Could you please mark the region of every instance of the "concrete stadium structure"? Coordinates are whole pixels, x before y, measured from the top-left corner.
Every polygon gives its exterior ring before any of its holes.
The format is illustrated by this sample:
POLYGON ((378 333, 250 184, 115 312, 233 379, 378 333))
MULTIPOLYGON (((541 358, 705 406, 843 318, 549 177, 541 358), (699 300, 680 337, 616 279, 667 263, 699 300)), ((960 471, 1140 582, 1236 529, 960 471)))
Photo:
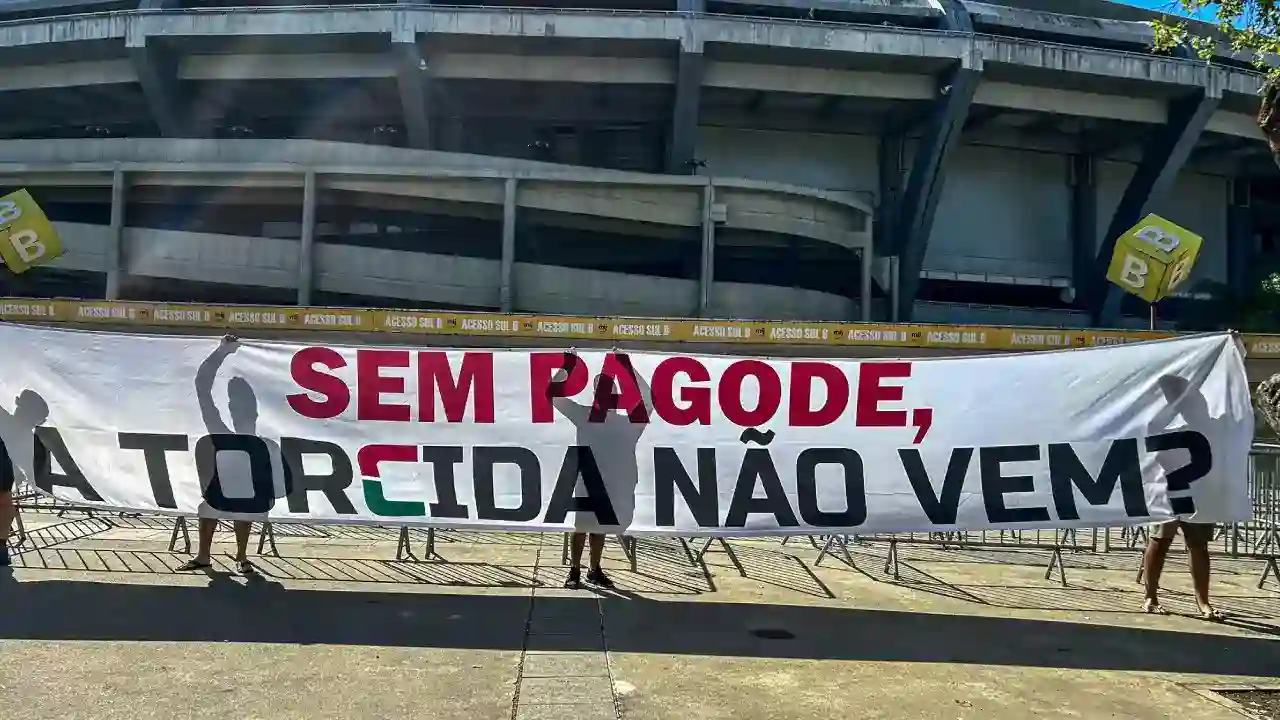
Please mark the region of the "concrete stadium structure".
MULTIPOLYGON (((1207 238, 1192 288, 1243 287, 1279 225, 1273 166, 1252 120, 1260 80, 1244 61, 1225 56, 1208 65, 1187 52, 1153 56, 1148 12, 1099 0, 1010 0, 1010 6, 943 0, 522 0, 522 7, 409 4, 241 7, 185 1, 0 0, 0 188, 28 187, 57 224, 71 252, 53 266, 0 281, 0 294, 267 303, 458 308, 531 312, 833 320, 861 319, 1075 326, 1146 323, 1099 280, 1117 234, 1154 211, 1207 238)), ((1196 302, 1194 294, 1161 311, 1172 322, 1196 302)))

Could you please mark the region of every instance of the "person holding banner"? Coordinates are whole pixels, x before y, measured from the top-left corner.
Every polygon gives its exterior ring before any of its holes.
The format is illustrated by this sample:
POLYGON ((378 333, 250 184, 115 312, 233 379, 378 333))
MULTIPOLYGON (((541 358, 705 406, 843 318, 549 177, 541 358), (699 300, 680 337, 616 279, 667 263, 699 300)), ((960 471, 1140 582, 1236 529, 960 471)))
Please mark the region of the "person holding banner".
MULTIPOLYGON (((231 513, 217 507, 210 499, 212 492, 224 493, 227 485, 238 484, 252 493, 252 467, 236 467, 236 472, 223 474, 219 469, 215 450, 210 476, 202 478, 205 501, 199 507, 197 555, 176 571, 206 570, 212 567, 211 551, 215 532, 221 519, 231 519, 236 543, 235 568, 241 575, 252 575, 256 568, 246 557, 253 521, 267 522, 267 513, 231 513)), ((201 365, 196 374, 195 384, 202 417, 210 435, 241 435, 256 436, 258 405, 255 391, 243 377, 233 377, 227 384, 228 408, 234 430, 226 425, 213 401, 212 387, 220 366, 238 347, 238 338, 227 334, 218 347, 201 365)), ((272 455, 279 456, 278 450, 272 455)))
POLYGON ((17 472, 21 471, 28 481, 33 481, 35 440, 33 431, 47 420, 49 412, 48 405, 40 395, 31 390, 25 390, 16 398, 12 414, 0 407, 0 567, 8 567, 11 563, 8 551, 8 541, 17 512, 13 499, 12 492, 16 483, 17 472))
MULTIPOLYGON (((617 408, 618 399, 627 393, 617 385, 615 376, 602 371, 592 384, 593 400, 588 406, 577 403, 565 396, 564 387, 583 363, 572 347, 566 355, 566 366, 556 372, 546 390, 554 408, 575 425, 577 431, 576 444, 579 454, 579 471, 585 483, 589 474, 605 490, 612 520, 622 527, 629 526, 634 513, 635 493, 639 473, 636 461, 636 447, 648 424, 648 409, 652 406, 650 389, 633 367, 629 357, 615 349, 610 355, 631 379, 642 407, 617 408)), ((564 586, 572 590, 580 587, 582 558, 586 544, 590 544, 589 568, 586 581, 598 587, 612 590, 614 583, 602 570, 601 563, 606 537, 603 533, 574 532, 570 536, 570 568, 564 586)))
POLYGON ((1143 577, 1146 593, 1144 611, 1153 614, 1168 615, 1169 611, 1160 604, 1158 599, 1159 581, 1168 552, 1176 534, 1181 528, 1188 553, 1190 570, 1199 614, 1204 620, 1217 621, 1223 620, 1223 615, 1211 605, 1209 597, 1210 573, 1210 561, 1209 546, 1215 531, 1215 525, 1174 520, 1154 525, 1149 529, 1150 538, 1143 560, 1143 577))
MULTIPOLYGON (((1188 553, 1189 563, 1198 610, 1202 618, 1217 622, 1224 616, 1210 604, 1210 559, 1209 546, 1215 531, 1214 524, 1174 520, 1154 524, 1149 527, 1149 542, 1144 554, 1142 568, 1145 587, 1144 612, 1154 614, 1168 615, 1168 611, 1158 601, 1159 582, 1168 553, 1177 532, 1181 529, 1188 553)), ((1175 375, 1166 375, 1159 378, 1157 383, 1168 405, 1164 412, 1158 414, 1148 428, 1152 434, 1163 432, 1180 416, 1187 427, 1210 427, 1212 422, 1205 398, 1185 378, 1175 375)), ((1171 460, 1165 452, 1157 456, 1167 476, 1179 468, 1178 460, 1171 460)))

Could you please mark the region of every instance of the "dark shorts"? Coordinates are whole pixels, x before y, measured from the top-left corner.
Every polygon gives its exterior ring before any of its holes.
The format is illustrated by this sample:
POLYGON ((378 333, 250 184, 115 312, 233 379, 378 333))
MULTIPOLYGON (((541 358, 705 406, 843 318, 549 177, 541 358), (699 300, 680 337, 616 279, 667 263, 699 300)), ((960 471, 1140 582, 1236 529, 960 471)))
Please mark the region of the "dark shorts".
POLYGON ((16 474, 13 466, 3 449, 3 445, 0 445, 0 494, 12 492, 15 483, 15 479, 16 474))
POLYGON ((1196 523, 1177 520, 1158 523, 1154 523, 1149 526, 1150 537, 1154 539, 1167 540, 1173 540, 1178 530, 1182 530, 1185 541, 1192 544, 1208 544, 1213 538, 1216 525, 1205 523, 1196 523))

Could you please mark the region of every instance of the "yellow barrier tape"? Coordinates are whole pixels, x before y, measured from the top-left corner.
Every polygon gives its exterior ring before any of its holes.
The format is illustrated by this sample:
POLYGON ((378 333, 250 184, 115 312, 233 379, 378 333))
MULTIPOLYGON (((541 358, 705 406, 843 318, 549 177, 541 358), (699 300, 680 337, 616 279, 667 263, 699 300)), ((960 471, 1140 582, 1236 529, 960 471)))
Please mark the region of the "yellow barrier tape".
MULTIPOLYGON (((1105 346, 1174 336, 1165 332, 1055 329, 1015 327, 819 322, 788 322, 541 316, 345 308, 313 308, 56 300, 0 299, 0 320, 157 327, 183 327, 228 330, 311 330, 483 337, 554 338, 572 340, 676 342, 757 345, 809 345, 1022 351, 1105 346)), ((1250 357, 1280 358, 1280 336, 1245 335, 1250 357)))

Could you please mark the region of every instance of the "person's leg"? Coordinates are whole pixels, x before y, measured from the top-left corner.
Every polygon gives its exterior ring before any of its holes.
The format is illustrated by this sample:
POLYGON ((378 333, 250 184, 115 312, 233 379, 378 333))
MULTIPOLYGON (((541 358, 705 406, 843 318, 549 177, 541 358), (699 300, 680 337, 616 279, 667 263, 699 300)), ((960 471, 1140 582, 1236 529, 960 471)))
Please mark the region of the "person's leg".
POLYGON ((587 538, 585 533, 575 532, 570 535, 570 567, 566 581, 565 586, 571 588, 576 588, 580 584, 581 578, 581 564, 583 552, 585 548, 587 538))
POLYGON ((613 583, 602 570, 601 564, 606 538, 605 534, 590 534, 590 569, 587 577, 588 581, 599 586, 609 588, 613 587, 613 583))
POLYGON ((199 518, 197 534, 197 552, 194 558, 177 569, 181 571, 199 570, 211 567, 211 553, 214 536, 218 523, 217 519, 199 518))
POLYGON ((600 571, 606 536, 602 534, 593 534, 589 535, 590 553, 590 571, 600 571))
POLYGON ((0 491, 0 567, 8 567, 11 563, 8 552, 8 540, 11 532, 11 528, 16 512, 11 491, 0 491))
POLYGON ((1189 557, 1189 564, 1198 608, 1201 616, 1207 619, 1220 619, 1220 614, 1211 606, 1209 589, 1210 581, 1210 560, 1209 547, 1214 529, 1214 525, 1197 523, 1183 523, 1182 529, 1189 557))
POLYGON ((236 553, 235 560, 238 570, 242 573, 247 573, 252 571, 253 567, 247 557, 247 553, 248 545, 252 531, 252 522, 244 521, 234 521, 233 526, 236 544, 236 553))
POLYGON ((1144 610, 1149 613, 1167 614, 1166 610, 1159 604, 1158 597, 1159 581, 1172 540, 1177 530, 1177 522, 1167 522, 1149 527, 1150 538, 1143 559, 1143 578, 1145 585, 1145 597, 1144 610))

